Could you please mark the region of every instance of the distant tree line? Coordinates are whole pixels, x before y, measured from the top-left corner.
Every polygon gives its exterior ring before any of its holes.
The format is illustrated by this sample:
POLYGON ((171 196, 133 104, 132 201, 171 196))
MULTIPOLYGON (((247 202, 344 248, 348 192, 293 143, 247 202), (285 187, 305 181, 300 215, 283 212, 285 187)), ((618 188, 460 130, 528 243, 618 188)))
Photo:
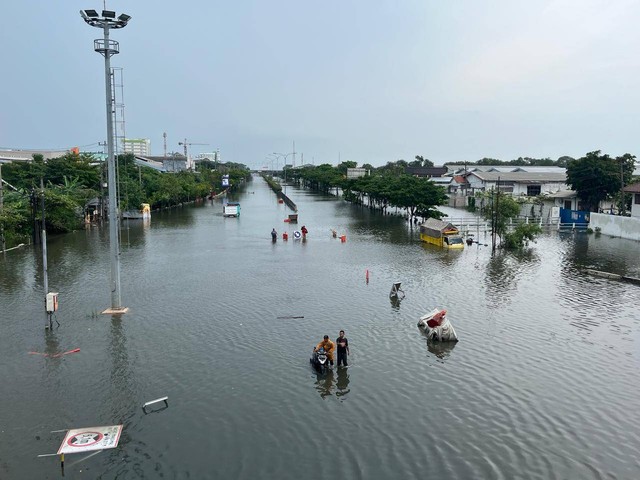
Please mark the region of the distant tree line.
MULTIPOLYGON (((3 207, 0 211, 0 234, 4 234, 4 240, 7 248, 27 240, 38 227, 41 198, 44 194, 46 215, 46 228, 48 233, 60 233, 72 231, 81 227, 87 202, 94 198, 107 195, 107 191, 100 186, 107 181, 106 164, 87 154, 69 153, 60 157, 46 160, 40 155, 35 155, 32 162, 15 162, 2 165, 2 178, 12 186, 4 185, 3 207), (40 187, 41 178, 44 184, 44 191, 40 187)), ((229 163, 221 164, 205 161, 199 163, 195 172, 162 173, 149 168, 136 165, 132 153, 118 156, 117 163, 119 199, 120 210, 138 209, 142 203, 149 203, 152 209, 168 207, 209 195, 212 190, 221 189, 222 174, 228 174, 232 185, 238 185, 250 177, 250 170, 244 165, 229 163)))
MULTIPOLYGON (((314 190, 328 192, 333 189, 342 190, 344 199, 353 203, 360 204, 386 212, 389 207, 405 208, 410 216, 441 218, 443 214, 436 208, 447 203, 447 197, 445 189, 426 178, 419 178, 406 173, 407 162, 400 160, 396 162, 389 162, 384 166, 376 168, 367 164, 362 167, 369 171, 367 176, 349 179, 347 175, 348 168, 357 168, 357 163, 350 161, 343 162, 335 167, 328 164, 291 169, 287 173, 287 178, 314 190)), ((424 165, 424 160, 416 160, 419 164, 424 165)))

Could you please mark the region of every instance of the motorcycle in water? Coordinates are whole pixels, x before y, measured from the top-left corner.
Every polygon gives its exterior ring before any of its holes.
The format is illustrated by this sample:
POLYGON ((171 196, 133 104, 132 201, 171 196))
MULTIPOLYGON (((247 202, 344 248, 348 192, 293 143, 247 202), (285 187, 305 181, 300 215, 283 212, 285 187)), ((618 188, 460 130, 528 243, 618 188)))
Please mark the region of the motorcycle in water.
POLYGON ((328 357, 324 349, 320 348, 319 350, 313 352, 311 357, 310 362, 314 368, 318 373, 324 373, 328 370, 328 366, 329 362, 328 357))

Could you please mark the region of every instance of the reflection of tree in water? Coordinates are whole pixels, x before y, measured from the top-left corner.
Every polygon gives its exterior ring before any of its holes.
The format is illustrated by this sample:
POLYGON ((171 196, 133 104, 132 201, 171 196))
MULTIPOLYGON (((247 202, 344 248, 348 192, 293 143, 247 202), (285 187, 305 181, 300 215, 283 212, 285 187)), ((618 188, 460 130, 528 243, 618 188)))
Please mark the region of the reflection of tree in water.
MULTIPOLYGON (((152 212, 151 220, 154 225, 154 229, 161 228, 179 229, 179 227, 191 227, 195 222, 193 207, 176 207, 165 210, 156 212, 152 212)), ((218 213, 222 214, 222 209, 220 209, 218 213)))
POLYGON ((332 395, 332 391, 334 380, 334 374, 333 370, 329 369, 324 374, 316 373, 316 379, 315 386, 316 384, 316 389, 320 394, 323 399, 328 396, 332 395))
POLYGON ((337 381, 336 385, 337 389, 336 396, 339 397, 343 397, 347 395, 350 391, 349 387, 349 381, 348 368, 338 367, 337 374, 337 381))
MULTIPOLYGON (((35 267, 38 257, 41 257, 41 250, 31 247, 24 247, 14 251, 10 254, 0 255, 0 292, 5 292, 9 293, 15 291, 17 292, 22 286, 30 288, 34 285, 36 281, 41 281, 41 276, 39 277, 35 267), (32 249, 30 251, 25 249, 32 249)), ((3 305, 2 312, 7 306, 3 305)))
POLYGON ((599 235, 592 235, 582 232, 559 232, 559 237, 566 246, 565 260, 562 265, 563 274, 574 276, 577 270, 581 270, 587 268, 617 274, 634 276, 640 269, 638 262, 637 250, 636 246, 625 240, 606 237, 599 235))
POLYGON ((518 279, 523 275, 530 273, 534 266, 539 265, 540 261, 537 255, 530 249, 525 249, 519 252, 508 252, 500 251, 491 257, 487 265, 486 272, 486 291, 490 301, 495 305, 497 305, 508 302, 510 298, 509 294, 517 290, 518 279))

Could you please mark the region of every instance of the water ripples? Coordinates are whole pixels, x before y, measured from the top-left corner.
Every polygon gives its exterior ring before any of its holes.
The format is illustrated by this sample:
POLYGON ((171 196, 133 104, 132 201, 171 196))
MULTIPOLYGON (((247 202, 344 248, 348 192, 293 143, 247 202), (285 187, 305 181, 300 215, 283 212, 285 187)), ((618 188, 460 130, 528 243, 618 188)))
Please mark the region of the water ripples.
POLYGON ((131 223, 122 255, 123 298, 132 311, 121 319, 94 314, 108 302, 106 245, 103 231, 78 234, 52 244, 50 283, 62 292, 59 329, 43 337, 38 305, 30 306, 39 294, 38 255, 20 251, 3 264, 0 293, 3 334, 0 345, 7 361, 0 371, 0 381, 15 387, 0 399, 2 410, 12 412, 1 438, 2 474, 15 476, 19 464, 28 478, 40 478, 52 465, 27 461, 34 455, 55 449, 60 439, 48 431, 66 427, 124 423, 121 448, 69 465, 69 475, 88 474, 104 478, 229 478, 333 476, 348 478, 424 478, 426 473, 445 478, 635 478, 639 465, 640 415, 637 411, 639 357, 637 287, 584 275, 584 266, 639 271, 640 263, 626 242, 606 243, 600 238, 547 232, 527 253, 490 255, 490 248, 474 246, 455 253, 419 244, 417 230, 397 216, 382 217, 335 200, 292 188, 290 194, 299 205, 301 222, 310 229, 308 242, 269 242, 270 228, 291 232, 299 227, 282 223, 288 211, 257 179, 251 187, 256 194, 240 197, 244 210, 241 219, 223 219, 216 204, 157 214, 148 228, 131 223), (350 367, 318 376, 308 363, 312 347, 326 334, 335 337, 344 328, 351 345, 350 367), (455 345, 430 344, 416 325, 419 316, 436 306, 446 309, 462 341, 455 345), (145 416, 142 403, 168 394, 170 407, 145 416), (28 350, 52 354, 77 347, 81 353, 55 358, 27 355, 28 350), (406 297, 396 302, 389 298, 391 284, 400 280, 406 297), (347 234, 346 244, 330 236, 331 227, 347 234), (6 440, 18 432, 22 435, 14 444, 6 440))

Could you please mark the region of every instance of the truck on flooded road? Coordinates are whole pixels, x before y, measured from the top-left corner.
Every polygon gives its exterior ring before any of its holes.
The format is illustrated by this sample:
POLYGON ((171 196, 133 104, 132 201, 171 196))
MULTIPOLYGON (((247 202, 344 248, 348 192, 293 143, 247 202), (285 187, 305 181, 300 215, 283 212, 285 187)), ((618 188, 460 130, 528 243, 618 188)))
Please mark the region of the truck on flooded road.
POLYGON ((450 223, 433 218, 429 218, 424 223, 420 225, 420 239, 427 243, 450 249, 464 249, 464 242, 457 227, 450 223))

